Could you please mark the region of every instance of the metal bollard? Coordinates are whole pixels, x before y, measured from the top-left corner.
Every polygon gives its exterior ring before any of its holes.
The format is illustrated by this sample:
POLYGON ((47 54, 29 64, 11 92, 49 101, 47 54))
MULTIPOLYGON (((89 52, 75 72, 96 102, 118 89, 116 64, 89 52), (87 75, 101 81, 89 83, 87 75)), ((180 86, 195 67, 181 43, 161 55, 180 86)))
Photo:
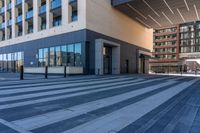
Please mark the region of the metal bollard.
POLYGON ((64 75, 65 79, 67 75, 66 72, 66 68, 68 67, 64 66, 64 75))
POLYGON ((47 80, 48 76, 48 66, 45 66, 45 77, 47 80))
POLYGON ((20 80, 23 80, 24 78, 24 68, 22 64, 20 67, 20 80))

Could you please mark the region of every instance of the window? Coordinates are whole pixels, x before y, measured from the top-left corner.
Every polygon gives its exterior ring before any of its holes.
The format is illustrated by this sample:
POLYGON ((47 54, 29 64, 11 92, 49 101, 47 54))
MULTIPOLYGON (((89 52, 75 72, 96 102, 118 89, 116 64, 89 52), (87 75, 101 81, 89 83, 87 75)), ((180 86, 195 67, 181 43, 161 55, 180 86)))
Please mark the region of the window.
POLYGON ((77 44, 75 44, 75 66, 82 66, 82 62, 81 55, 82 55, 81 50, 82 52, 81 48, 81 44, 79 43, 77 44))
POLYGON ((51 47, 50 50, 50 55, 49 53, 50 57, 50 66, 55 66, 55 49, 54 51, 55 47, 51 47))
POLYGON ((78 20, 78 5, 77 0, 69 0, 69 14, 71 15, 70 18, 70 22, 73 22, 78 20))
POLYGON ((50 67, 59 66, 82 66, 82 45, 81 43, 77 43, 75 44, 70 44, 59 46, 47 48, 39 49, 38 52, 38 65, 39 67, 43 67, 47 65, 48 65, 48 61, 50 67))
POLYGON ((0 71, 2 71, 3 63, 3 57, 1 53, 0 55, 0 71))
POLYGON ((67 46, 68 51, 67 54, 67 58, 68 58, 67 62, 68 66, 74 66, 74 45, 72 44, 68 45, 67 46))
POLYGON ((67 46, 65 45, 63 46, 61 46, 61 59, 62 57, 61 65, 63 66, 67 66, 67 46))
POLYGON ((61 49, 60 48, 62 47, 58 46, 56 47, 55 48, 55 66, 61 66, 61 49))
POLYGON ((39 53, 38 57, 39 55, 39 59, 38 66, 40 67, 44 67, 48 65, 48 48, 42 48, 44 49, 39 49, 39 53))
POLYGON ((39 59, 38 66, 40 67, 44 67, 43 57, 44 59, 43 54, 43 49, 40 49, 39 52, 39 59))
POLYGON ((15 71, 13 72, 19 71, 20 66, 24 64, 24 53, 22 52, 14 52, 16 53, 11 53, 1 54, 0 57, 0 71, 15 71))
POLYGON ((59 17, 55 17, 53 21, 53 26, 55 27, 56 26, 60 26, 62 21, 62 20, 61 16, 57 16, 59 17))
POLYGON ((184 26, 180 27, 180 32, 187 32, 189 30, 187 26, 184 26))
POLYGON ((10 53, 6 56, 8 57, 7 62, 8 60, 8 71, 11 71, 12 68, 11 63, 11 53, 10 53))
POLYGON ((3 67, 4 71, 7 70, 7 54, 3 54, 3 67))
POLYGON ((197 29, 200 29, 200 24, 197 24, 197 29))
POLYGON ((191 48, 189 47, 181 47, 181 53, 187 53, 191 52, 191 48))

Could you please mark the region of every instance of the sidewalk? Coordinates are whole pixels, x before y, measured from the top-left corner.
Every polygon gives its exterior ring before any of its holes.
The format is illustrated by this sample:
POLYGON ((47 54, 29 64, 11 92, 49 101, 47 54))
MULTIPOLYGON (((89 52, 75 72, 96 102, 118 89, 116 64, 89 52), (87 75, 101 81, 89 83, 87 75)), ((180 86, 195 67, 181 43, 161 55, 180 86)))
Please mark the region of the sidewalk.
POLYGON ((153 75, 163 75, 176 76, 180 76, 193 77, 200 77, 200 74, 194 75, 196 74, 187 74, 185 73, 181 74, 167 73, 150 73, 153 75))

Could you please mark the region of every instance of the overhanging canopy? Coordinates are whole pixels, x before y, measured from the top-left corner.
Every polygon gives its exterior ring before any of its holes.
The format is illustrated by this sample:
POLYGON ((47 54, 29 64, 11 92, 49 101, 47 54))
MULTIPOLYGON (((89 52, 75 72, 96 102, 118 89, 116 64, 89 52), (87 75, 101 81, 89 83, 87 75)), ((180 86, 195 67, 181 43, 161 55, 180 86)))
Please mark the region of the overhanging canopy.
POLYGON ((181 23, 189 22, 193 21, 200 20, 200 0, 112 0, 112 5, 119 10, 140 23, 149 28, 158 28, 162 27, 175 25, 181 23))

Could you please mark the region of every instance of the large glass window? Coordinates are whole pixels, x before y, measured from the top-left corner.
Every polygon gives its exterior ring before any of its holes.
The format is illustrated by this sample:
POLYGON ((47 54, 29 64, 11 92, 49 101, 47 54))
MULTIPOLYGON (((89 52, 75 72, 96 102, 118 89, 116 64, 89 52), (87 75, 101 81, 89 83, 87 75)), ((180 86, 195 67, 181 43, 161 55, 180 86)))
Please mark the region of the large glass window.
POLYGON ((55 47, 51 47, 50 50, 50 66, 55 66, 55 47))
POLYGON ((17 62, 18 61, 17 63, 18 69, 18 72, 20 70, 20 66, 23 65, 24 59, 24 53, 23 52, 18 52, 17 54, 18 58, 17 62))
POLYGON ((81 57, 82 53, 81 50, 82 52, 81 47, 81 43, 77 43, 76 45, 75 43, 75 66, 82 66, 82 61, 81 57))
POLYGON ((77 43, 75 44, 69 44, 60 46, 52 47, 48 50, 48 48, 39 49, 38 52, 38 66, 41 67, 48 65, 48 61, 49 62, 49 66, 53 67, 54 66, 82 66, 82 45, 81 43, 77 43))
POLYGON ((69 22, 73 22, 78 20, 78 4, 77 0, 70 0, 69 3, 69 15, 71 15, 70 18, 69 22))
POLYGON ((44 66, 43 61, 43 49, 40 49, 39 52, 39 56, 38 54, 39 58, 39 62, 38 63, 39 67, 43 67, 44 66))
POLYGON ((55 55, 56 53, 55 57, 56 61, 55 59, 55 65, 57 66, 61 66, 61 48, 62 47, 59 46, 55 47, 55 55))
POLYGON ((48 65, 48 48, 42 48, 44 49, 39 49, 39 53, 38 51, 39 55, 38 54, 39 59, 38 66, 41 67, 49 66, 48 65))
POLYGON ((63 66, 67 66, 67 46, 65 45, 63 46, 61 46, 61 59, 62 57, 61 65, 63 66))
POLYGON ((0 71, 2 71, 2 68, 3 64, 2 66, 3 57, 1 53, 0 55, 0 71))
POLYGON ((7 71, 7 54, 3 54, 3 71, 7 71))
POLYGON ((68 58, 67 62, 68 66, 74 66, 74 45, 72 44, 68 44, 70 45, 67 45, 68 52, 67 53, 67 58, 68 58))
POLYGON ((44 58, 45 66, 48 66, 48 59, 49 55, 48 48, 44 48, 44 58))
POLYGON ((11 57, 11 53, 9 53, 7 57, 8 57, 8 61, 7 59, 8 63, 8 71, 11 71, 12 70, 11 57))
POLYGON ((20 66, 24 64, 24 53, 22 52, 16 52, 14 53, 1 54, 0 57, 0 71, 12 71, 14 72, 19 71, 20 66))

